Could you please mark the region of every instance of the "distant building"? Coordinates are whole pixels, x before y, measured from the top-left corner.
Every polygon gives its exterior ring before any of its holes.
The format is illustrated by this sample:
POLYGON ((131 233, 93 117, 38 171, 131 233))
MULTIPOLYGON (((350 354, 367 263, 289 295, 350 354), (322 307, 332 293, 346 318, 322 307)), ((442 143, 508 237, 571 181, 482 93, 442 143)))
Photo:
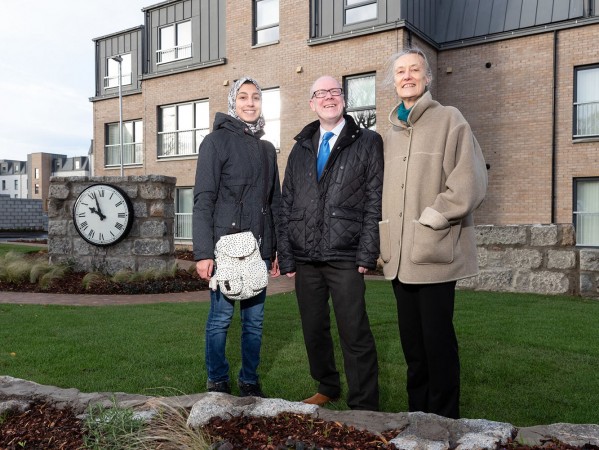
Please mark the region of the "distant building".
POLYGON ((0 195, 7 195, 12 198, 27 198, 27 165, 25 161, 9 160, 0 160, 0 195))
POLYGON ((390 55, 409 45, 417 45, 425 50, 435 75, 430 91, 441 103, 458 107, 470 123, 490 166, 488 196, 474 216, 478 224, 574 223, 578 245, 599 245, 599 0, 284 0, 255 0, 244 2, 229 0, 167 0, 143 8, 143 25, 95 38, 95 91, 92 98, 94 119, 93 169, 97 175, 118 175, 122 163, 125 175, 163 174, 177 177, 176 237, 190 238, 194 178, 199 144, 210 129, 215 112, 227 112, 227 93, 233 81, 248 74, 263 86, 267 136, 279 151, 279 165, 282 175, 296 135, 306 123, 316 118, 307 105, 310 86, 319 75, 330 74, 342 81, 348 110, 361 124, 384 134, 390 125, 387 117, 397 98, 385 85, 385 65, 390 55), (123 95, 123 156, 121 161, 119 122, 119 84, 123 95))

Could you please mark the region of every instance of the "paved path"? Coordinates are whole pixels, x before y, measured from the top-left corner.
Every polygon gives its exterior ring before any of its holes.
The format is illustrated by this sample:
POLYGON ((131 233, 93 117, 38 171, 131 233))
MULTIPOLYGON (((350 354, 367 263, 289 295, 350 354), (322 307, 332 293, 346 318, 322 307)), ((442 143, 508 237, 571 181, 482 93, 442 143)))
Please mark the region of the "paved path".
MULTIPOLYGON (((136 304, 167 303, 198 302, 209 301, 209 290, 204 291, 160 294, 132 295, 85 295, 11 292, 0 292, 0 304, 4 303, 21 304, 45 304, 81 306, 126 305, 136 304)), ((280 276, 276 278, 270 278, 267 290, 267 295, 270 295, 294 291, 294 279, 291 279, 286 276, 280 276)))

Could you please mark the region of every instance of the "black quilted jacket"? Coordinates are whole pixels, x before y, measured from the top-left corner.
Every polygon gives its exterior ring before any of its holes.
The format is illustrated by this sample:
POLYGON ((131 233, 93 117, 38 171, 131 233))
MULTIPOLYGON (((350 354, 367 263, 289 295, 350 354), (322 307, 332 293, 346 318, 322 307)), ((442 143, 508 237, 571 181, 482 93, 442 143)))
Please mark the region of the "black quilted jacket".
POLYGON ((316 177, 316 162, 317 150, 315 146, 319 132, 319 120, 309 124, 295 137, 296 143, 291 152, 287 163, 283 185, 280 218, 278 230, 277 248, 281 273, 295 272, 295 262, 354 261, 357 266, 375 268, 379 253, 379 236, 378 223, 381 217, 381 201, 384 159, 382 138, 375 132, 358 127, 351 116, 345 115, 346 124, 332 150, 320 182, 316 177))
POLYGON ((252 134, 242 121, 222 113, 216 113, 212 132, 205 137, 200 146, 197 164, 194 194, 193 223, 193 249, 195 261, 214 258, 214 247, 221 236, 236 231, 250 230, 261 243, 261 254, 264 259, 270 259, 276 252, 275 220, 279 217, 280 189, 276 152, 271 142, 258 140, 264 134, 261 130, 257 135, 252 134), (265 176, 262 155, 266 153, 268 172, 267 193, 267 203, 263 209, 264 181, 265 176))

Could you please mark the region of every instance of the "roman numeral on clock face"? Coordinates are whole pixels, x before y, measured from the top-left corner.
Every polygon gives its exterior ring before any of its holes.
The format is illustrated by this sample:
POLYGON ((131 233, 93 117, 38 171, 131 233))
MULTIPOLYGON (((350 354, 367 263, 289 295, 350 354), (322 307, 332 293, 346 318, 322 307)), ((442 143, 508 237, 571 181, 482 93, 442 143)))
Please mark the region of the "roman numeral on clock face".
POLYGON ((119 229, 119 230, 123 229, 123 224, 122 224, 118 222, 114 224, 115 228, 119 229))

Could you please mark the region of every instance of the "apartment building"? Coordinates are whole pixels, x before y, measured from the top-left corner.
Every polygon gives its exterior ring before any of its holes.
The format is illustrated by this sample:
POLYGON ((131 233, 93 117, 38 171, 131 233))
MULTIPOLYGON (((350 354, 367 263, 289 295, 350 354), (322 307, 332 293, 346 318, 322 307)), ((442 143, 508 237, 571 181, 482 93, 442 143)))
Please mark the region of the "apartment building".
POLYGON ((12 198, 27 198, 27 175, 26 164, 24 161, 12 160, 4 160, 0 160, 0 195, 6 195, 12 198))
POLYGON ((472 126, 489 166, 489 195, 474 217, 481 224, 575 223, 578 245, 599 246, 599 0, 255 0, 244 2, 229 0, 169 0, 142 8, 142 25, 94 39, 96 84, 92 99, 94 115, 93 170, 96 175, 160 174, 177 177, 177 238, 190 238, 192 196, 198 148, 217 111, 227 112, 227 93, 233 81, 245 74, 256 78, 263 88, 267 136, 279 150, 279 166, 282 174, 296 134, 315 117, 308 106, 310 84, 320 75, 331 74, 343 82, 348 112, 362 125, 384 133, 389 128, 388 113, 397 101, 393 88, 385 84, 385 67, 390 55, 409 45, 417 45, 426 52, 433 69, 432 96, 442 103, 458 107, 472 126))

